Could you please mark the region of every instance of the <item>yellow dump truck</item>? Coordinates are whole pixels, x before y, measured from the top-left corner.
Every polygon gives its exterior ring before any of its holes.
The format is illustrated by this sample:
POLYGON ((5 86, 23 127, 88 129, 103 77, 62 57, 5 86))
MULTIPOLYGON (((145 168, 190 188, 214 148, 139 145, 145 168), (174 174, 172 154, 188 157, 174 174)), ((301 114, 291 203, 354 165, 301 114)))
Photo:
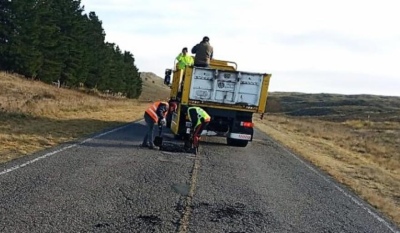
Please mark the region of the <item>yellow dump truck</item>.
POLYGON ((190 66, 183 69, 179 69, 174 65, 170 97, 169 101, 177 103, 178 107, 177 111, 167 117, 167 126, 177 138, 185 137, 189 131, 190 124, 185 114, 188 107, 195 106, 201 107, 211 116, 211 120, 207 128, 203 130, 202 135, 213 136, 226 137, 228 145, 244 147, 253 139, 253 124, 252 119, 254 113, 264 114, 267 100, 269 83, 272 74, 241 71, 237 70, 237 64, 234 62, 212 59, 208 68, 190 66))

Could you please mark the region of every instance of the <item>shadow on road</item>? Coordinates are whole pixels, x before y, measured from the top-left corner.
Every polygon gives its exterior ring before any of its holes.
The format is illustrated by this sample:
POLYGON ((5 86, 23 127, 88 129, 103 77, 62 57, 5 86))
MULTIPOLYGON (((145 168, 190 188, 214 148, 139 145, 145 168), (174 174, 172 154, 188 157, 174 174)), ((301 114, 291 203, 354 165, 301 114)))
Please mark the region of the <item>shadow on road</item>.
POLYGON ((218 141, 220 142, 216 141, 206 141, 202 140, 204 141, 200 141, 200 146, 205 145, 209 145, 222 146, 226 146, 228 145, 224 142, 218 141))

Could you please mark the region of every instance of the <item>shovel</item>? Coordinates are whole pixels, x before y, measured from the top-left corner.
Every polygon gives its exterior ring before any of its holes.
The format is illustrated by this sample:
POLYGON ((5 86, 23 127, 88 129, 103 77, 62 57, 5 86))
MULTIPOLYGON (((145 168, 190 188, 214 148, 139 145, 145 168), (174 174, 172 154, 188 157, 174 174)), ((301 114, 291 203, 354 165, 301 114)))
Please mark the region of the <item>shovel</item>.
POLYGON ((154 141, 153 142, 155 146, 160 147, 161 147, 161 146, 163 142, 163 137, 161 136, 162 132, 162 125, 161 125, 157 128, 159 128, 159 135, 155 137, 154 141))

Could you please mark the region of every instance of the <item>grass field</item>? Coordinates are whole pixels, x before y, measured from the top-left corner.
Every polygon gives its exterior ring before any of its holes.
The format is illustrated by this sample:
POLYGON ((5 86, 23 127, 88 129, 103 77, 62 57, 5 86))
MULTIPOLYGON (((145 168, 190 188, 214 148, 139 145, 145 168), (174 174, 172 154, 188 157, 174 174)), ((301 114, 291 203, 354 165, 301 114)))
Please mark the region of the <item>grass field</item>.
POLYGON ((289 148, 331 175, 337 180, 349 187, 371 204, 400 225, 400 98, 363 95, 356 96, 317 94, 312 95, 291 93, 272 93, 267 106, 268 113, 263 120, 256 120, 258 127, 289 148))

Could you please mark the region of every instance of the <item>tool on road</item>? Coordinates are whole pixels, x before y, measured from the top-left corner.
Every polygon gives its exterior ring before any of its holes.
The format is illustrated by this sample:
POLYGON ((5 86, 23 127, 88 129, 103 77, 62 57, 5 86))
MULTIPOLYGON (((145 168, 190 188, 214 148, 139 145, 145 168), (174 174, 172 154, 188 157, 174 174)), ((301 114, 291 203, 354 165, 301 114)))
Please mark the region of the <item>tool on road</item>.
POLYGON ((162 124, 161 124, 158 126, 159 130, 159 135, 155 137, 154 141, 153 142, 155 146, 161 147, 163 142, 162 131, 162 124))
POLYGON ((199 138, 196 137, 193 133, 194 130, 191 128, 191 124, 189 123, 187 123, 187 127, 186 131, 187 133, 185 137, 184 138, 184 150, 189 153, 193 153, 193 154, 197 155, 199 151, 199 138))

